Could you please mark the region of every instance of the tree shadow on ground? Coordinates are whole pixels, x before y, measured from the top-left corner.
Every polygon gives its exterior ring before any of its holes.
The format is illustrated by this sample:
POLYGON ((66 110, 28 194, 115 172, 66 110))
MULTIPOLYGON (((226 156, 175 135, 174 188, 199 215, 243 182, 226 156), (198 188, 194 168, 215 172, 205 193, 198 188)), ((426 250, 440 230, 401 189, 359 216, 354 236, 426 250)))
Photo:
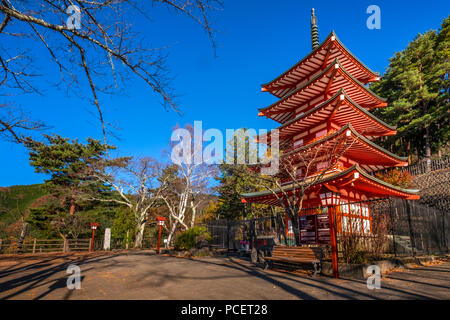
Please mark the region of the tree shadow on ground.
MULTIPOLYGON (((366 298, 377 299, 375 296, 362 293, 352 289, 346 288, 327 282, 325 287, 314 283, 313 279, 309 279, 301 282, 300 278, 294 278, 290 276, 286 276, 280 273, 266 272, 254 266, 249 266, 245 265, 244 261, 239 262, 234 259, 224 258, 223 262, 215 262, 208 259, 184 259, 192 262, 217 266, 242 272, 243 274, 238 276, 234 275, 206 276, 190 276, 183 274, 173 274, 168 275, 164 271, 156 272, 152 271, 151 275, 159 277, 159 282, 154 284, 161 286, 167 282, 171 281, 186 280, 196 280, 200 281, 233 278, 233 279, 251 276, 261 279, 291 294, 300 299, 304 299, 313 300, 318 298, 308 293, 308 290, 317 289, 325 291, 340 298, 347 299, 354 299, 354 295, 357 294, 366 298), (294 282, 294 285, 299 284, 305 289, 301 289, 285 282, 294 282)), ((181 258, 165 257, 168 259, 179 259, 181 258)))
MULTIPOLYGON (((63 257, 67 261, 54 265, 51 261, 63 258, 59 257, 52 258, 8 271, 6 275, 1 274, 1 277, 12 276, 20 272, 21 276, 1 283, 0 288, 0 294, 10 291, 14 291, 2 297, 2 299, 9 299, 28 292, 34 289, 50 284, 47 291, 46 291, 34 299, 39 299, 60 288, 66 287, 67 274, 65 272, 70 265, 75 264, 79 266, 87 265, 116 257, 117 255, 108 254, 104 256, 98 255, 90 257, 88 256, 70 258, 69 256, 63 257), (62 277, 55 279, 49 279, 59 273, 63 273, 62 277), (41 269, 43 268, 47 268, 42 270, 34 271, 36 269, 41 269), (16 291, 13 290, 20 288, 16 291)), ((72 290, 69 290, 69 294, 66 294, 65 298, 69 297, 72 290)), ((82 272, 86 272, 92 269, 86 269, 82 272)))
MULTIPOLYGON (((9 279, 0 284, 0 295, 5 294, 2 299, 14 298, 38 288, 41 293, 33 299, 42 299, 57 290, 66 287, 67 276, 66 272, 68 265, 89 266, 83 270, 83 274, 93 269, 110 270, 120 275, 121 271, 115 268, 131 270, 139 264, 146 270, 141 274, 138 270, 132 279, 132 289, 160 288, 169 282, 182 286, 183 280, 208 281, 222 279, 228 279, 238 285, 240 279, 258 278, 267 283, 267 291, 275 286, 296 298, 309 300, 318 299, 318 295, 314 296, 314 291, 329 294, 325 298, 344 299, 379 299, 383 296, 389 298, 389 293, 403 299, 434 299, 426 295, 413 292, 413 288, 405 290, 397 285, 382 283, 383 294, 380 290, 368 292, 365 281, 345 278, 337 280, 322 276, 308 276, 291 273, 283 273, 271 270, 267 271, 252 264, 248 261, 234 257, 227 257, 199 259, 178 258, 144 253, 139 254, 118 252, 94 255, 55 257, 50 258, 0 273, 0 278, 9 279), (192 267, 191 263, 201 264, 200 270, 205 269, 205 273, 196 274, 192 276, 186 273, 186 268, 192 267), (120 256, 125 257, 129 255, 131 259, 111 259, 120 256), (170 265, 181 262, 172 269, 170 265), (155 257, 150 260, 146 258, 151 255, 155 257), (55 263, 58 259, 63 261, 60 263, 55 263), (138 259, 140 255, 144 259, 138 259), (148 268, 152 269, 149 273, 148 268)), ((69 299, 74 291, 68 289, 61 299, 69 299)), ((434 271, 450 272, 450 269, 433 267, 434 271)), ((416 281, 418 285, 434 286, 433 284, 416 281)), ((389 278, 397 278, 402 276, 389 274, 389 278)), ((412 270, 429 271, 429 269, 417 268, 412 270)), ((409 282, 414 282, 406 278, 397 279, 409 282)), ((447 289, 445 286, 435 285, 436 287, 447 289)))
MULTIPOLYGON (((194 259, 192 260, 201 263, 213 264, 244 271, 250 275, 258 277, 282 288, 302 299, 301 293, 306 294, 297 288, 281 282, 280 280, 292 281, 308 288, 304 291, 314 288, 322 290, 341 298, 348 299, 364 298, 371 299, 381 299, 378 295, 379 292, 374 291, 374 293, 365 293, 360 290, 352 289, 339 284, 333 283, 334 279, 322 276, 308 277, 292 273, 287 276, 275 271, 270 271, 271 275, 267 272, 256 266, 252 265, 245 265, 246 261, 238 262, 237 258, 227 260, 233 265, 217 263, 211 261, 194 259)), ((383 289, 388 290, 393 293, 400 294, 407 299, 433 299, 435 298, 413 292, 404 290, 399 288, 389 287, 385 285, 383 289)), ((366 289, 366 281, 347 278, 339 279, 349 285, 356 285, 362 289, 366 289)))

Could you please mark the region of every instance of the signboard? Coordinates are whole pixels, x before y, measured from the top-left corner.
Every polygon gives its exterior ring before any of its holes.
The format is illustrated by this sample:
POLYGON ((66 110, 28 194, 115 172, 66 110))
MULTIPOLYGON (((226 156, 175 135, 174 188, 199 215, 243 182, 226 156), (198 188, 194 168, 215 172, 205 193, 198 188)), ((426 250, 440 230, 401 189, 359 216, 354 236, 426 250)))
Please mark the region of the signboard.
POLYGON ((158 221, 157 220, 157 224, 160 226, 164 226, 165 222, 162 220, 158 221))
POLYGON ((111 234, 111 230, 110 228, 106 228, 105 230, 104 239, 104 250, 110 250, 111 234))
POLYGON ((309 244, 317 242, 316 241, 316 215, 308 215, 304 216, 300 216, 299 219, 300 235, 300 239, 301 243, 309 244))
POLYGON ((300 238, 300 242, 304 244, 330 244, 330 230, 329 225, 328 214, 326 213, 324 214, 304 215, 299 217, 300 238))
POLYGON ((324 214, 318 214, 317 217, 317 243, 324 244, 330 244, 330 231, 328 214, 326 213, 324 214))

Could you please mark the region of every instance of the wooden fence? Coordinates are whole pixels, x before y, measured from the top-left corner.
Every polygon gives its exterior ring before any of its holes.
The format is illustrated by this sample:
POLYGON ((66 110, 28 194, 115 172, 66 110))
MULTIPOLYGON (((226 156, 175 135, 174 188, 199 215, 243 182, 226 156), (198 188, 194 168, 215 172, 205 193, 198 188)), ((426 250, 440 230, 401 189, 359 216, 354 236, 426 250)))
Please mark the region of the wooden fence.
POLYGON ((26 239, 21 243, 17 240, 8 240, 0 239, 0 253, 8 254, 21 253, 31 253, 54 252, 64 252, 89 251, 91 244, 91 239, 65 239, 67 240, 59 239, 26 239))
MULTIPOLYGON (((17 239, 10 240, 0 239, 0 254, 34 253, 55 252, 72 252, 89 251, 92 244, 90 239, 69 239, 65 240, 61 239, 27 239, 20 243, 17 239)), ((125 239, 117 238, 112 238, 110 242, 110 250, 125 250, 133 248, 133 242, 126 243, 125 239)), ((144 237, 142 245, 142 249, 151 249, 156 247, 157 238, 144 237)), ((94 251, 103 250, 103 239, 99 238, 94 241, 94 251)))

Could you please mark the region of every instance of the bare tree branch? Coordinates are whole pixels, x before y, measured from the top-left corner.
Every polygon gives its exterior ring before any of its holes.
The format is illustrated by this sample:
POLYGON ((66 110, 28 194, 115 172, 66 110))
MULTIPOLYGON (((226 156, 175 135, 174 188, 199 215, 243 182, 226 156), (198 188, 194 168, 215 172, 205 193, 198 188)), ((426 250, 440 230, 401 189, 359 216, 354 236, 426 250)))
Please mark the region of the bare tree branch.
POLYGON ((211 26, 209 13, 220 8, 222 4, 220 0, 197 0, 193 1, 173 0, 156 0, 138 4, 130 0, 87 1, 83 0, 46 0, 37 3, 31 2, 1 0, 0 5, 0 14, 4 15, 0 28, 0 43, 7 43, 7 39, 13 37, 23 38, 20 48, 4 48, 0 45, 0 70, 1 76, 0 89, 15 89, 19 91, 39 93, 39 89, 35 87, 29 78, 35 76, 34 69, 39 69, 37 60, 26 54, 22 48, 27 47, 35 49, 31 42, 36 40, 43 45, 52 62, 56 64, 61 74, 61 83, 77 94, 84 91, 84 84, 88 85, 101 127, 105 145, 110 131, 104 117, 101 94, 111 94, 128 83, 130 76, 138 77, 162 98, 164 106, 180 113, 178 103, 170 85, 171 79, 165 66, 166 55, 162 54, 162 48, 152 48, 138 39, 143 33, 132 29, 132 23, 136 14, 148 17, 149 5, 161 5, 174 9, 176 13, 187 16, 201 26, 207 33, 215 51, 214 31, 211 26), (81 29, 78 30, 65 23, 68 18, 66 11, 69 6, 77 6, 81 12, 81 29), (4 33, 7 25, 9 33, 4 33), (84 77, 80 77, 80 72, 84 77))

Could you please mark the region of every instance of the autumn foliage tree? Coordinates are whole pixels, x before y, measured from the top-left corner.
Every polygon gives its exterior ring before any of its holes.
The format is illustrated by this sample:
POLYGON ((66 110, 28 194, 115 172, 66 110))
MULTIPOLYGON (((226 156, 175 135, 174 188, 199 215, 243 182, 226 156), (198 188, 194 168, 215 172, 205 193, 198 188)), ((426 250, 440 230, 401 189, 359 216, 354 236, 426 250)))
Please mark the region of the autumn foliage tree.
POLYGON ((398 186, 404 188, 409 188, 413 187, 413 177, 406 171, 404 171, 396 169, 392 169, 385 172, 377 172, 376 177, 380 179, 393 185, 398 186))

